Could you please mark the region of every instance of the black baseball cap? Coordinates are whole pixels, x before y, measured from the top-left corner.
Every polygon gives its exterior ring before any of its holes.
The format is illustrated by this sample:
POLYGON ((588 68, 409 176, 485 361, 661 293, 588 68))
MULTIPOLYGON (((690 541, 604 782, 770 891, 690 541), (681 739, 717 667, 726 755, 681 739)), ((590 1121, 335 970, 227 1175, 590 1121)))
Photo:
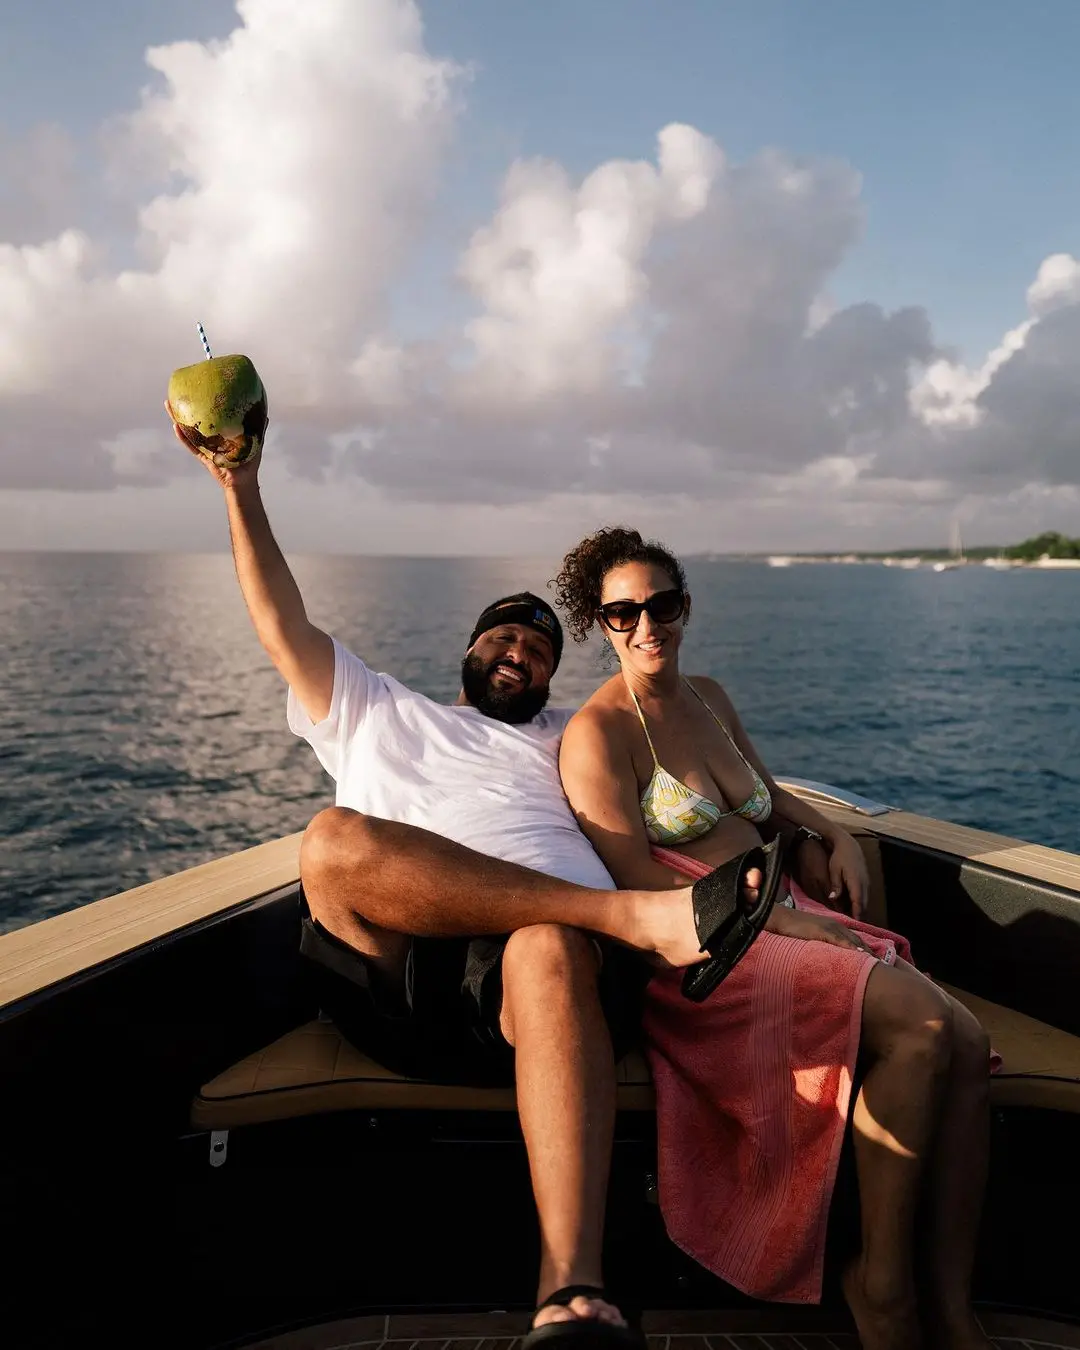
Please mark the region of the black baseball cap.
POLYGON ((553 609, 546 601, 530 592, 523 592, 497 600, 485 608, 479 617, 468 641, 467 648, 471 648, 482 634, 502 624, 516 624, 530 627, 546 636, 552 644, 554 658, 552 670, 553 675, 559 664, 563 647, 563 633, 561 625, 553 609))

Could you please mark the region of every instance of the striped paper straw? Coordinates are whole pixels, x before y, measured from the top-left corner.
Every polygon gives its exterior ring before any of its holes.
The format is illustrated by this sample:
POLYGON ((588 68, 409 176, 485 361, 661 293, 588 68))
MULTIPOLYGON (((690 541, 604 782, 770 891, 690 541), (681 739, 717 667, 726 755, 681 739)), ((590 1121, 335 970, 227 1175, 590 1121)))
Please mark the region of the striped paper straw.
POLYGON ((197 322, 197 327, 207 359, 209 360, 213 359, 211 349, 205 331, 201 322, 197 322))

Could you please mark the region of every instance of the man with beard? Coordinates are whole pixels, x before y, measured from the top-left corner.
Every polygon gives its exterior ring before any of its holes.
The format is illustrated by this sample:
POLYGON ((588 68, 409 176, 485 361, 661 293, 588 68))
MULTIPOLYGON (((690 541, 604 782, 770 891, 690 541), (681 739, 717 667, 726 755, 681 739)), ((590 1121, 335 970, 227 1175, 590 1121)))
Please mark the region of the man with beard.
POLYGON ((548 1341, 574 1331, 575 1350, 640 1350, 644 1343, 605 1294, 601 1266, 603 1222, 614 1126, 616 1060, 636 1040, 638 1003, 648 970, 634 949, 685 966, 699 957, 689 892, 619 892, 569 810, 558 773, 558 743, 572 710, 547 710, 549 684, 562 653, 562 630, 550 605, 527 591, 495 602, 481 613, 463 655, 461 692, 454 706, 441 705, 379 673, 308 620, 301 594, 270 529, 258 483, 259 456, 236 468, 213 464, 177 432, 177 436, 224 488, 237 578, 259 639, 288 686, 289 727, 308 740, 336 785, 336 805, 317 814, 305 834, 300 866, 306 905, 301 948, 316 975, 321 1005, 349 1038, 391 1068, 418 1077, 480 1083, 515 1082, 543 1240, 534 1336, 548 1341))
POLYGON ((589 1343, 622 1350, 643 1344, 605 1294, 601 1269, 603 1221, 614 1124, 616 1060, 635 1042, 647 965, 623 946, 558 922, 558 895, 544 895, 552 877, 570 881, 582 895, 615 895, 609 875, 573 819, 560 783, 557 748, 572 710, 548 710, 549 682, 562 654, 562 628, 547 602, 526 591, 495 601, 480 613, 462 661, 462 689, 454 705, 439 705, 368 666, 330 637, 332 673, 306 694, 294 678, 287 703, 290 728, 308 740, 337 783, 336 806, 317 815, 305 835, 300 868, 310 912, 303 922, 302 950, 314 963, 322 1005, 348 1037, 387 1066, 411 1076, 486 1084, 515 1082, 543 1239, 536 1325, 547 1341, 572 1331, 577 1350, 587 1323, 589 1343), (503 873, 503 860, 534 870, 503 873))
MULTIPOLYGON (((289 689, 288 718, 292 731, 307 740, 337 784, 336 805, 315 818, 305 836, 300 865, 309 911, 301 950, 316 963, 324 1005, 348 1036, 387 1065, 411 1076, 482 1083, 510 1083, 528 1076, 529 1047, 507 1033, 514 992, 526 988, 533 1018, 544 1003, 536 977, 550 945, 566 960, 565 948, 577 954, 623 1050, 633 1038, 642 968, 624 949, 574 932, 529 924, 510 942, 514 919, 483 922, 473 934, 457 916, 450 882, 456 864, 445 840, 473 849, 485 863, 500 858, 607 893, 614 884, 568 810, 558 771, 558 746, 571 710, 548 710, 549 682, 562 654, 562 629, 550 604, 523 591, 491 603, 476 620, 461 665, 462 688, 454 705, 438 704, 369 667, 328 635, 333 674, 329 700, 321 690, 317 722, 295 680, 289 689), (417 917, 416 877, 403 878, 397 907, 386 874, 402 864, 414 872, 420 849, 436 847, 424 870, 433 896, 429 915, 417 917), (369 900, 382 921, 376 925, 366 911, 369 900), (388 891, 393 921, 385 924, 388 891)), ((565 1045, 565 1026, 546 1038, 565 1045)), ((614 1059, 604 1032, 604 1061, 614 1059)))

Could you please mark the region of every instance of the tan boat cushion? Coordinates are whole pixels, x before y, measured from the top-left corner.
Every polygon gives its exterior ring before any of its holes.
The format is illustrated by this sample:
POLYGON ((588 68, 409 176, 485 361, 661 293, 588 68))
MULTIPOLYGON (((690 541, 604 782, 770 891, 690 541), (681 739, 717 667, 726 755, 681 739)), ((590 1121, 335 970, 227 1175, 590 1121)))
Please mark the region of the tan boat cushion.
MULTIPOLYGON (((477 1088, 435 1084, 402 1078, 374 1062, 347 1042, 332 1023, 313 1020, 228 1068, 201 1088, 192 1106, 192 1124, 201 1129, 227 1128, 341 1110, 421 1109, 426 1110, 514 1110, 514 1092, 508 1088, 477 1088)), ((951 990, 983 1023, 1004 1060, 1003 1071, 992 1080, 992 1099, 996 1105, 1032 1106, 1080 1113, 1080 1038, 955 988, 951 990)), ((618 1104, 622 1110, 652 1111, 654 1096, 645 1059, 635 1052, 619 1064, 618 1104)))
MULTIPOLYGON (((340 1110, 424 1109, 433 1110, 515 1110, 515 1095, 512 1088, 483 1088, 438 1084, 403 1078, 373 1061, 345 1040, 332 1022, 319 1020, 305 1024, 237 1063, 202 1087, 192 1108, 192 1123, 199 1128, 222 1128, 340 1110)), ((619 1105, 621 1109, 652 1110, 655 1101, 645 1058, 633 1052, 619 1066, 619 1105)))
POLYGON ((1080 1038, 1037 1020, 954 987, 942 985, 975 1015, 989 1034, 992 1043, 1003 1059, 1002 1070, 991 1078, 991 1101, 996 1106, 1018 1106, 1037 1107, 1080 1114, 1080 1038))

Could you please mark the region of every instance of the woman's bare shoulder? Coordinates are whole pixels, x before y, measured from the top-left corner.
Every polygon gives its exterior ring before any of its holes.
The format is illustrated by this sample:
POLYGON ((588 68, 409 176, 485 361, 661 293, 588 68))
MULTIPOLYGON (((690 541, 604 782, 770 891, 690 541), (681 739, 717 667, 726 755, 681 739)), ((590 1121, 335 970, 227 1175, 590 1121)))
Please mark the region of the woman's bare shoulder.
POLYGON ((709 705, 716 712, 722 716, 731 716, 736 712, 731 699, 724 688, 718 681, 711 677, 699 675, 685 677, 696 691, 709 705))
POLYGON ((591 739, 597 736, 609 737, 614 734, 618 734, 626 715, 625 687, 620 677, 616 676, 608 680, 597 689, 574 714, 569 721, 566 734, 573 739, 591 739))
POLYGON ((592 719, 619 710, 625 702, 625 686, 620 676, 616 675, 606 680, 588 697, 575 714, 574 718, 592 719))

